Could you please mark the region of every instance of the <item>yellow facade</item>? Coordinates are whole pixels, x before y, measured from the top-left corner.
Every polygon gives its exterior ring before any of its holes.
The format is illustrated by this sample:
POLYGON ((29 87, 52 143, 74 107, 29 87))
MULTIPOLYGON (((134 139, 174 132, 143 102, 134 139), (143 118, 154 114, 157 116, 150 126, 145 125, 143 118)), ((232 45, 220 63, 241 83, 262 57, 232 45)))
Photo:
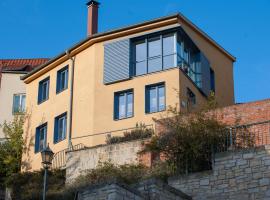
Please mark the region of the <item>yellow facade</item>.
MULTIPOLYGON (((209 40, 180 17, 172 17, 172 18, 150 23, 124 30, 91 38, 70 51, 70 55, 75 58, 74 71, 73 116, 72 121, 72 144, 74 145, 82 143, 87 146, 92 146, 104 143, 107 134, 103 134, 94 136, 81 137, 94 134, 110 132, 116 130, 134 127, 136 123, 142 122, 147 125, 153 124, 153 117, 159 118, 162 112, 147 114, 145 112, 145 86, 161 82, 165 82, 165 90, 166 106, 174 106, 184 100, 187 86, 193 91, 196 96, 198 106, 202 105, 207 99, 184 73, 178 68, 173 68, 165 71, 161 71, 131 78, 131 79, 107 85, 103 84, 104 47, 104 43, 129 37, 132 37, 160 30, 179 25, 183 28, 197 46, 208 58, 216 76, 216 96, 220 106, 234 105, 233 69, 233 59, 209 40), (134 116, 130 118, 119 120, 114 120, 113 116, 114 102, 114 93, 132 88, 134 92, 134 116), (180 95, 176 92, 179 91, 180 95)), ((26 85, 27 103, 26 101, 28 117, 26 121, 24 135, 28 149, 23 156, 23 165, 22 170, 39 170, 41 166, 41 158, 40 153, 35 153, 34 148, 36 128, 47 121, 47 141, 54 152, 58 152, 68 147, 68 137, 64 140, 56 144, 53 143, 54 125, 54 121, 55 117, 67 111, 67 118, 69 123, 70 89, 70 82, 72 61, 64 54, 53 61, 41 69, 31 74, 24 79, 26 85), (69 65, 69 76, 68 89, 56 95, 56 81, 57 71, 66 66, 69 65), (49 99, 41 104, 37 104, 38 88, 39 82, 49 76, 50 82, 49 99)))

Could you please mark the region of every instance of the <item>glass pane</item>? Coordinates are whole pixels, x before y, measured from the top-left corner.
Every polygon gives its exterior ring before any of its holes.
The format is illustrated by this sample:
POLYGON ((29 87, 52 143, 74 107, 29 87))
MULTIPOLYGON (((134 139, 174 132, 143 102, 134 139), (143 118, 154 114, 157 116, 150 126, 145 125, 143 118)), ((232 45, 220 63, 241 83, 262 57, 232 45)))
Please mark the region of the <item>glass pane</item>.
POLYGON ((66 88, 65 83, 66 82, 65 78, 66 74, 65 76, 66 72, 65 74, 66 71, 62 71, 64 72, 61 72, 61 76, 60 80, 61 78, 60 84, 61 82, 60 87, 61 91, 62 90, 66 88))
POLYGON ((61 140, 63 136, 64 122, 64 118, 60 118, 58 124, 59 128, 58 126, 58 139, 61 140))
POLYGON ((171 34, 163 36, 163 56, 173 54, 175 53, 175 45, 174 45, 175 43, 174 34, 171 34))
POLYGON ((159 58, 151 59, 148 60, 148 73, 149 73, 162 70, 162 60, 160 56, 159 58))
POLYGON ((173 68, 171 67, 176 67, 176 55, 170 55, 168 56, 164 56, 163 59, 163 68, 166 69, 173 68))
POLYGON ((159 102, 159 111, 165 110, 165 90, 164 86, 159 86, 158 88, 159 102))
POLYGON ((136 57, 135 61, 137 62, 146 60, 147 55, 146 52, 147 52, 146 49, 146 45, 145 40, 144 40, 137 42, 135 45, 135 49, 136 57))
POLYGON ((143 62, 137 62, 136 65, 136 75, 140 75, 148 73, 147 72, 147 70, 146 61, 141 61, 143 62))
POLYGON ((119 119, 127 117, 126 116, 126 105, 125 98, 125 94, 121 94, 120 96, 119 94, 119 119))
POLYGON ((21 111, 24 112, 25 112, 25 103, 26 95, 22 95, 21 104, 21 111))
POLYGON ((149 89, 149 95, 150 101, 149 99, 150 107, 150 112, 156 112, 157 110, 157 91, 156 87, 153 87, 149 89))
POLYGON ((13 104, 13 112, 16 113, 20 111, 20 96, 19 95, 15 95, 14 97, 13 104))
POLYGON ((189 62, 189 53, 188 49, 184 49, 184 53, 183 51, 184 55, 183 53, 183 58, 188 64, 189 62))
POLYGON ((149 58, 157 56, 160 56, 161 54, 161 42, 160 37, 154 37, 156 38, 152 38, 148 40, 148 56, 149 58))
POLYGON ((133 94, 132 93, 128 93, 127 96, 127 117, 131 117, 133 114, 133 94))

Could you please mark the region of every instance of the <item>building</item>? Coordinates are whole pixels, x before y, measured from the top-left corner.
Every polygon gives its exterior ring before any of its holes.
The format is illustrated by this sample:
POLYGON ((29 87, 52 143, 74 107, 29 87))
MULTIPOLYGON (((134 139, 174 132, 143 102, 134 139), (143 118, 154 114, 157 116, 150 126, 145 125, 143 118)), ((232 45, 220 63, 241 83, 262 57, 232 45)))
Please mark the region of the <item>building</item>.
MULTIPOLYGON (((0 59, 0 124, 2 124, 6 121, 9 122, 13 120, 14 115, 20 114, 25 111, 26 90, 25 85, 21 79, 20 81, 20 77, 39 65, 44 63, 49 59, 45 59, 0 59)), ((0 141, 4 140, 5 136, 1 128, 0 129, 0 141)))
POLYGON ((205 102, 210 91, 214 91, 220 107, 234 104, 233 65, 235 58, 220 46, 206 34, 181 14, 172 15, 102 33, 97 33, 99 2, 92 0, 88 4, 88 37, 64 52, 34 70, 22 78, 26 84, 27 98, 26 102, 30 117, 25 129, 24 137, 28 139, 28 150, 23 157, 24 164, 23 170, 36 170, 41 168, 40 152, 48 142, 53 152, 58 152, 68 147, 78 145, 93 146, 104 143, 108 134, 122 134, 121 130, 130 128, 141 122, 147 125, 153 124, 153 117, 158 118, 170 106, 178 104, 181 110, 200 107, 205 102))

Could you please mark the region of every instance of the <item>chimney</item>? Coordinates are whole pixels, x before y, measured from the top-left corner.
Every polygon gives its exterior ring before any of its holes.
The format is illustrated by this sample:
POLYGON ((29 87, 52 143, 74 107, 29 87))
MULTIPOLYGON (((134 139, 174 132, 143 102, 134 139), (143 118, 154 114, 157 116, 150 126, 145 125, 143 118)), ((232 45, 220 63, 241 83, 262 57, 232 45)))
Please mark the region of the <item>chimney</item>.
POLYGON ((91 0, 86 4, 88 7, 88 14, 87 31, 87 36, 92 36, 92 35, 97 33, 98 29, 98 7, 100 3, 95 0, 91 0))

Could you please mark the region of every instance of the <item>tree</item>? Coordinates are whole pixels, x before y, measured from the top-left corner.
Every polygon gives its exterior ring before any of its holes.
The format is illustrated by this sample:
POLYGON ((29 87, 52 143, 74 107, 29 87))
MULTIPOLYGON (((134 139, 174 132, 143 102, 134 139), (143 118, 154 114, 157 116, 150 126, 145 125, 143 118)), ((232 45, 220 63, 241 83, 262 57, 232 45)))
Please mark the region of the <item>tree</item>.
MULTIPOLYGON (((7 141, 1 144, 0 145, 0 176, 2 180, 9 176, 20 171, 21 165, 21 160, 22 154, 24 147, 23 133, 24 115, 16 115, 13 120, 12 122, 4 122, 4 124, 0 126, 2 128, 6 138, 7 138, 7 141)), ((0 181, 2 184, 3 180, 0 181)))
POLYGON ((203 109, 199 111, 187 114, 183 114, 177 107, 170 107, 166 116, 158 120, 154 119, 160 128, 161 127, 160 131, 156 136, 152 137, 151 141, 145 145, 142 153, 148 152, 157 153, 162 157, 169 166, 174 169, 174 173, 182 174, 183 173, 193 172, 211 169, 212 163, 212 154, 214 149, 223 148, 226 146, 226 140, 227 132, 225 124, 220 123, 210 111, 212 107, 216 107, 216 102, 213 96, 211 94, 211 98, 203 109))

